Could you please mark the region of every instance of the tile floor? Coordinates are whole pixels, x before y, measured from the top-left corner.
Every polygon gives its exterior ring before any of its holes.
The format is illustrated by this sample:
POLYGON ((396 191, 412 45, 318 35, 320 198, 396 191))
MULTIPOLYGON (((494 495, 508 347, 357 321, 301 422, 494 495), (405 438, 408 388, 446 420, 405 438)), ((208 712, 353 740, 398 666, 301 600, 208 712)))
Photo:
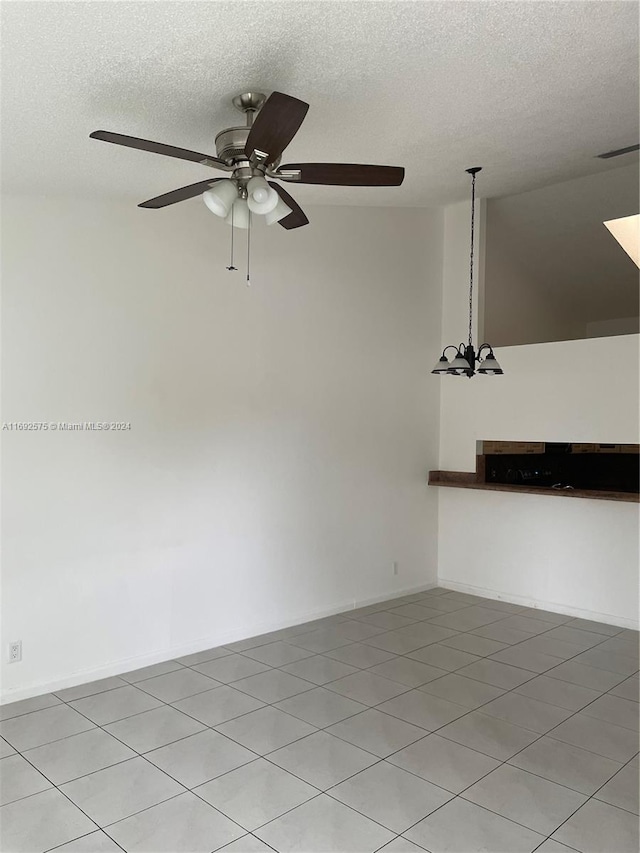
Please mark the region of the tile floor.
POLYGON ((638 633, 632 631, 437 588, 47 695, 0 707, 0 849, 5 853, 106 853, 125 850, 129 853, 260 853, 349 853, 429 851, 433 853, 530 853, 624 853, 638 850, 638 633))

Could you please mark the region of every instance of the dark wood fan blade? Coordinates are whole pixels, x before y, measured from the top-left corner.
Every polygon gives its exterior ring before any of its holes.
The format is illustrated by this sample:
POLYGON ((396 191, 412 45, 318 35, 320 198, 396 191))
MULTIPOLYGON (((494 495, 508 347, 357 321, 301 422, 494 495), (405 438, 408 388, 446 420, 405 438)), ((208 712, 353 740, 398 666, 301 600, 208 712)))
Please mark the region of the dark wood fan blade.
POLYGON ((245 153, 250 158, 255 150, 264 152, 269 155, 269 162, 273 163, 281 154, 294 137, 301 125, 309 108, 307 103, 288 95, 278 92, 273 92, 258 113, 255 119, 246 142, 245 153))
POLYGON ((217 157, 165 144, 102 130, 91 132, 90 138, 128 147, 185 160, 201 163, 205 165, 226 167, 224 162, 217 157))
POLYGON ((284 203, 293 211, 277 223, 288 230, 303 226, 309 223, 308 219, 301 208, 288 192, 281 186, 275 183, 268 181, 269 185, 277 192, 284 203))
POLYGON ((198 182, 169 192, 141 203, 138 206, 142 208, 157 209, 183 201, 203 193, 216 182, 226 179, 223 178, 216 179, 198 182))
POLYGON ((301 164, 288 164, 278 168, 283 171, 298 170, 302 173, 298 182, 313 184, 352 186, 399 186, 403 182, 405 171, 403 167, 331 163, 305 163, 301 164))

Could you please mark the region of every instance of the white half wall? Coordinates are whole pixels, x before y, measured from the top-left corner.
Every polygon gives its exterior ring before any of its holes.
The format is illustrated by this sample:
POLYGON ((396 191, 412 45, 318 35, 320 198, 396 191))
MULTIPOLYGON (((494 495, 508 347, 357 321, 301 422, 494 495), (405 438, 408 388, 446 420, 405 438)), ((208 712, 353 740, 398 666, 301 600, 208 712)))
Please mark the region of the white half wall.
MULTIPOLYGON (((439 495, 439 551, 438 578, 440 584, 632 627, 638 625, 639 521, 638 504, 432 487, 439 495)), ((476 440, 639 443, 639 339, 637 335, 499 348, 496 354, 506 374, 498 377, 441 377, 441 415, 440 470, 475 471, 476 440)), ((469 286, 460 273, 459 256, 467 251, 468 233, 462 217, 453 209, 445 212, 444 288, 460 292, 469 286)), ((443 337, 452 324, 444 313, 443 337)))
POLYGON ((161 211, 142 211, 126 204, 26 197, 3 200, 3 422, 131 422, 126 431, 3 431, 2 696, 8 701, 133 668, 435 582, 437 566, 437 494, 425 487, 426 472, 438 463, 439 387, 425 370, 441 332, 442 211, 322 207, 309 210, 311 225, 295 232, 257 226, 253 236, 252 287, 244 286, 244 241, 236 240, 236 273, 227 272, 230 231, 196 200, 161 211), (21 639, 23 662, 6 665, 7 643, 21 639))

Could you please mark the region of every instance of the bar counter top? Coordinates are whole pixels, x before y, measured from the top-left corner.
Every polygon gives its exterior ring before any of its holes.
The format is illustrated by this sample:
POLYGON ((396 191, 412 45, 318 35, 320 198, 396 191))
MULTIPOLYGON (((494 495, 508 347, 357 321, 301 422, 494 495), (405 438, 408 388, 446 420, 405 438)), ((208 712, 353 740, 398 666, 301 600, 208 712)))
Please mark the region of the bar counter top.
POLYGON ((429 472, 428 485, 434 486, 481 490, 531 494, 570 498, 577 498, 640 503, 640 497, 639 493, 613 491, 578 489, 555 489, 551 487, 542 487, 496 483, 487 483, 478 480, 476 473, 434 470, 429 472))

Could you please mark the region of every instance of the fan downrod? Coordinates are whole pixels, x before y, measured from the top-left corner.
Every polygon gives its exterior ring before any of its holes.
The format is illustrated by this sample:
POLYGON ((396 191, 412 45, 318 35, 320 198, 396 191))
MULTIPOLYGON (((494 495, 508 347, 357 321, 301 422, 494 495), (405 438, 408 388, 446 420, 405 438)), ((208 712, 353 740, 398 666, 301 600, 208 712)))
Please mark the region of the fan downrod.
POLYGON ((245 113, 247 116, 248 123, 252 121, 255 113, 259 111, 265 102, 266 97, 263 93, 257 92, 248 92, 237 95, 233 99, 233 105, 241 112, 245 113))

